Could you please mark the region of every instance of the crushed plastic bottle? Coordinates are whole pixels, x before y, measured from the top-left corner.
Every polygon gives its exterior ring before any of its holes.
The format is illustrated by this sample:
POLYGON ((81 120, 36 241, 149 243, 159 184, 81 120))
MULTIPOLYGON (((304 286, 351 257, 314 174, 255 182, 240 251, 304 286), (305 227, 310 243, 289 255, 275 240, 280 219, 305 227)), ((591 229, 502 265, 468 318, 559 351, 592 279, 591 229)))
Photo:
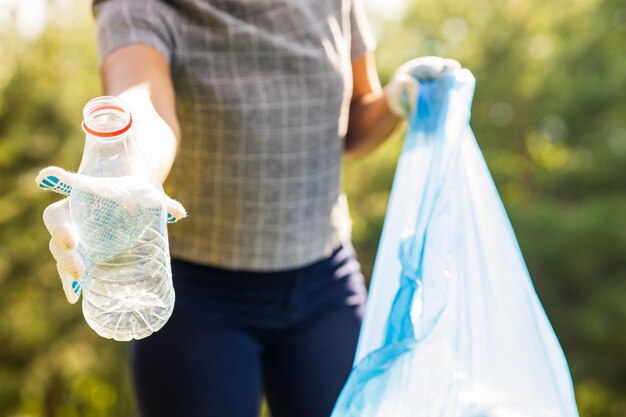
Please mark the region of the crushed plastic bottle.
POLYGON ((160 182, 142 155, 133 135, 131 114, 125 104, 116 97, 93 98, 85 107, 83 113, 83 129, 86 134, 85 148, 78 173, 85 178, 84 184, 72 188, 69 198, 71 220, 79 236, 78 252, 82 255, 86 269, 82 285, 83 298, 82 307, 85 320, 99 335, 121 341, 144 338, 161 328, 167 321, 172 313, 175 297, 172 281, 167 231, 167 199, 160 182))

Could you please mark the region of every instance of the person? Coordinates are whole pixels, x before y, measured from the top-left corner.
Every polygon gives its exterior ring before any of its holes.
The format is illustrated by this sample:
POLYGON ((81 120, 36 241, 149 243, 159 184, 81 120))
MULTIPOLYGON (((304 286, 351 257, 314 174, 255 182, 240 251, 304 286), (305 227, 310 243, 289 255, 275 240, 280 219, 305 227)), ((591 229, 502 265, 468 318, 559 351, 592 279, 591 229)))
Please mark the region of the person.
MULTIPOLYGON (((352 366, 366 295, 364 279, 350 239, 350 220, 346 199, 340 187, 342 155, 352 159, 367 154, 384 141, 414 106, 420 81, 460 66, 456 61, 434 57, 416 58, 398 69, 389 84, 382 89, 373 58, 374 42, 360 0, 96 0, 93 6, 96 18, 101 74, 105 93, 123 99, 132 111, 136 137, 147 160, 173 196, 188 209, 190 216, 171 229, 170 242, 176 301, 173 315, 163 329, 147 338, 131 343, 131 365, 140 416, 255 417, 265 395, 273 417, 328 417, 352 366)), ((75 248, 76 236, 62 211, 68 205, 55 202, 43 215, 52 236, 51 245, 65 289, 85 272, 75 248)), ((55 168, 61 180, 74 174, 55 168)))

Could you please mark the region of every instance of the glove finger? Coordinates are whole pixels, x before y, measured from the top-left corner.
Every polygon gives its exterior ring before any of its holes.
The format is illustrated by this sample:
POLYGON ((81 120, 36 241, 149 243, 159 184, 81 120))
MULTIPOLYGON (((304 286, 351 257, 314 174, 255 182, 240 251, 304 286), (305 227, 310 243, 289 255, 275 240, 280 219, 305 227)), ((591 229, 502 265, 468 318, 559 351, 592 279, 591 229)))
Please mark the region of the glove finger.
POLYGON ((63 249, 54 239, 51 239, 49 245, 50 251, 57 262, 57 266, 71 276, 73 280, 76 280, 83 276, 85 268, 81 255, 74 249, 70 250, 63 249))
POLYGON ((444 71, 445 65, 445 61, 443 58, 434 56, 427 56, 425 57, 421 57, 409 62, 411 65, 407 72, 419 80, 424 80, 436 78, 444 71))
POLYGON ((36 178, 36 182, 40 188, 56 192, 61 194, 67 196, 71 193, 72 187, 76 184, 76 175, 57 167, 47 167, 40 171, 40 172, 36 178))
POLYGON ((402 103, 405 108, 405 113, 407 116, 413 113, 416 105, 420 87, 418 82, 413 77, 409 77, 409 79, 405 82, 404 87, 404 91, 402 103))
POLYGON ((63 199, 48 206, 43 213, 43 220, 53 240, 56 241, 61 248, 68 250, 75 248, 77 244, 78 238, 70 219, 69 208, 69 199, 63 199))
POLYGON ((419 66, 417 70, 419 74, 417 77, 419 79, 433 79, 438 77, 444 72, 445 68, 445 59, 438 57, 431 56, 427 57, 424 57, 423 65, 419 66))
POLYGON ((36 182, 40 188, 51 190, 66 196, 69 196, 73 189, 78 190, 114 200, 122 200, 132 196, 130 190, 134 188, 138 190, 147 188, 144 182, 129 177, 99 178, 72 173, 61 168, 52 166, 42 169, 36 178, 36 182))
POLYGON ((461 64, 457 61, 453 59, 447 58, 445 60, 445 69, 446 71, 457 70, 462 68, 461 64))
POLYGON ((62 286, 67 299, 70 304, 75 304, 79 299, 82 287, 82 279, 76 280, 72 278, 72 276, 62 269, 58 263, 57 265, 57 270, 59 275, 62 282, 62 286))
POLYGON ((187 217, 187 213, 185 209, 180 202, 168 197, 167 204, 168 219, 168 223, 174 223, 178 221, 183 218, 187 217))
POLYGON ((412 76, 406 73, 398 72, 393 78, 386 88, 387 103, 391 111, 398 116, 403 117, 407 117, 413 110, 419 90, 419 82, 412 76))

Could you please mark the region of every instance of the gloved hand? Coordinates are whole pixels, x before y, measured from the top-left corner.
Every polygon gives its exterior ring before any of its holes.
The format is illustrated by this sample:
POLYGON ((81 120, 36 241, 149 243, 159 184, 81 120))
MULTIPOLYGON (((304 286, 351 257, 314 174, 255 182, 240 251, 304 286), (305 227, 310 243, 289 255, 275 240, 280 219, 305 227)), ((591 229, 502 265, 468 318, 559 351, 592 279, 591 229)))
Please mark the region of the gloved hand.
POLYGON ((427 56, 414 59, 406 63, 396 70, 391 80, 385 88, 385 92, 388 105, 391 111, 395 114, 401 117, 408 117, 414 109, 419 91, 419 81, 437 78, 445 72, 450 70, 461 69, 460 63, 454 60, 431 56, 427 56))
MULTIPOLYGON (((68 301, 73 304, 78 300, 82 286, 82 277, 85 271, 85 262, 77 250, 78 238, 76 230, 71 221, 69 209, 69 200, 66 198, 49 206, 44 210, 43 219, 46 226, 51 235, 49 247, 51 252, 57 263, 57 270, 61 279, 64 291, 68 301)), ((162 194, 156 195, 156 189, 146 188, 143 181, 135 181, 130 177, 108 178, 98 178, 71 173, 57 167, 49 167, 42 170, 36 178, 36 183, 42 188, 68 196, 73 189, 92 194, 97 198, 106 202, 110 202, 119 207, 126 207, 132 196, 139 192, 143 193, 142 201, 151 201, 149 194, 145 199, 145 193, 155 193, 153 201, 162 201, 162 194)), ((185 217, 187 212, 179 202, 167 197, 168 222, 173 223, 185 217)))

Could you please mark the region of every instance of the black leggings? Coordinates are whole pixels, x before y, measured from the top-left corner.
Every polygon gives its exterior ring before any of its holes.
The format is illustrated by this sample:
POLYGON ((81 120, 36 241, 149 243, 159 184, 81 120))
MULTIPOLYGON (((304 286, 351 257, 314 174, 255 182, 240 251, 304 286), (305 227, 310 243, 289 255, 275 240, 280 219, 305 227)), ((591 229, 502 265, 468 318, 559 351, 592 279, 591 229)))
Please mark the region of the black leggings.
POLYGON ((365 300, 364 280, 352 246, 345 245, 334 252, 332 256, 301 269, 277 272, 246 272, 226 270, 179 261, 172 262, 176 300, 173 316, 161 331, 132 344, 132 368, 140 415, 146 417, 257 417, 261 398, 265 394, 273 417, 328 417, 352 366, 365 300))

